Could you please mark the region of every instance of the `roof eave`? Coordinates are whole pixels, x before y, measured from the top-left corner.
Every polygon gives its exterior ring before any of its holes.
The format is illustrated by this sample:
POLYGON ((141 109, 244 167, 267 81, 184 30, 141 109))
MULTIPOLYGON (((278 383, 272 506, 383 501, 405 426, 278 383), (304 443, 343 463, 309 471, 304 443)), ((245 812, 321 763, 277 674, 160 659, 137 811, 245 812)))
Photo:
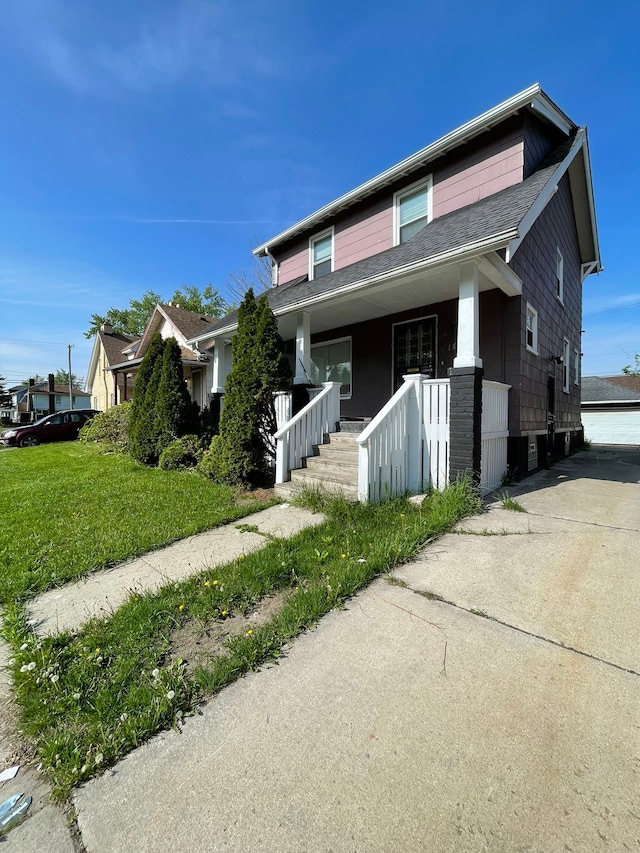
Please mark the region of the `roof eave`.
MULTIPOLYGON (((359 280, 321 294, 317 294, 279 308, 274 308, 273 312, 276 317, 282 316, 306 309, 318 304, 379 283, 425 269, 453 263, 459 263, 506 248, 517 235, 517 229, 510 229, 444 252, 359 280)), ((211 341, 236 332, 238 324, 236 322, 189 340, 188 344, 195 344, 205 341, 211 341)))
POLYGON ((345 208, 405 175, 487 130, 526 107, 530 107, 542 117, 556 126, 566 134, 573 132, 577 127, 551 100, 536 83, 444 136, 305 218, 253 250, 255 256, 266 256, 272 248, 299 233, 311 228, 345 208))

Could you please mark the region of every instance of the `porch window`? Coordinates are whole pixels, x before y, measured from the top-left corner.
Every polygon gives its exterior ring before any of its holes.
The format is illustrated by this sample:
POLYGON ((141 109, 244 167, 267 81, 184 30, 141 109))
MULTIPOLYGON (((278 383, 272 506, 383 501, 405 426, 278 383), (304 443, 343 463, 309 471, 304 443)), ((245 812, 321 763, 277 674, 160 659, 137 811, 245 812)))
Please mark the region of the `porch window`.
POLYGON ((526 349, 531 352, 537 355, 538 353, 538 313, 532 306, 527 303, 526 310, 526 349))
POLYGON ((394 217, 395 221, 394 236, 394 245, 402 244, 410 239, 422 229, 431 219, 431 178, 413 185, 406 190, 394 195, 394 217))
POLYGON ((563 365, 564 370, 563 373, 563 390, 568 393, 570 389, 570 360, 571 350, 570 343, 565 337, 564 342, 563 365))
POLYGON ((346 338, 338 340, 311 345, 311 378, 315 385, 319 385, 325 381, 341 382, 340 393, 341 398, 351 398, 351 338, 346 338))
POLYGON ((332 272, 333 258, 333 232, 331 231, 310 240, 310 247, 311 260, 310 267, 310 279, 315 279, 332 272))
POLYGON ((563 257, 559 248, 557 248, 556 263, 556 295, 559 301, 563 303, 563 257))

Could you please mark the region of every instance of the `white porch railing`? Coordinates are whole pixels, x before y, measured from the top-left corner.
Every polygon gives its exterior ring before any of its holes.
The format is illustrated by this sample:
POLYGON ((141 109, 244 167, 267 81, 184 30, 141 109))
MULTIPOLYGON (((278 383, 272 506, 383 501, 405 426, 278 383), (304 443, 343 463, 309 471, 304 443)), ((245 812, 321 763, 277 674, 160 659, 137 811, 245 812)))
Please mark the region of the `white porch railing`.
POLYGON ((301 467, 303 458, 312 455, 314 445, 323 444, 325 434, 335 431, 340 419, 340 382, 325 382, 320 392, 301 410, 278 429, 274 436, 276 440, 276 483, 282 483, 290 480, 290 471, 301 467))
POLYGON ((291 418, 292 406, 292 396, 291 392, 285 391, 280 391, 273 394, 273 398, 276 420, 277 429, 279 429, 285 425, 291 418))
POLYGON ((425 431, 425 438, 423 448, 423 474, 425 482, 440 490, 449 482, 449 444, 450 388, 449 379, 423 380, 423 419, 425 431))
POLYGON ((484 492, 491 491, 501 484, 503 476, 507 473, 508 420, 508 393, 511 386, 496 382, 484 380, 482 399, 481 490, 484 492))

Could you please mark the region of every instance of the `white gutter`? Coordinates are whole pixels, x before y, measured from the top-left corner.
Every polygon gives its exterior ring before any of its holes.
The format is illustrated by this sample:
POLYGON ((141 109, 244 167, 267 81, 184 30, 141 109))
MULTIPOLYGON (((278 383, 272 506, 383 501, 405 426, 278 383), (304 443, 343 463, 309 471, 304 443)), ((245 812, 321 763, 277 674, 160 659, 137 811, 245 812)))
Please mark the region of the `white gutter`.
MULTIPOLYGON (((312 307, 372 286, 420 271, 454 262, 462 262, 484 254, 505 248, 518 234, 518 229, 512 229, 469 243, 456 249, 448 250, 427 258, 360 280, 322 294, 313 295, 285 307, 273 309, 275 317, 280 317, 312 307)), ((213 333, 205 334, 189 340, 187 344, 196 344, 204 340, 216 339, 237 329, 237 322, 217 329, 213 333)))
POLYGON ((454 130, 419 151, 330 203, 254 249, 253 254, 257 256, 265 256, 267 250, 297 234, 313 227, 320 222, 368 195, 417 169, 430 161, 476 136, 526 107, 533 109, 567 135, 577 127, 545 94, 538 82, 454 130))

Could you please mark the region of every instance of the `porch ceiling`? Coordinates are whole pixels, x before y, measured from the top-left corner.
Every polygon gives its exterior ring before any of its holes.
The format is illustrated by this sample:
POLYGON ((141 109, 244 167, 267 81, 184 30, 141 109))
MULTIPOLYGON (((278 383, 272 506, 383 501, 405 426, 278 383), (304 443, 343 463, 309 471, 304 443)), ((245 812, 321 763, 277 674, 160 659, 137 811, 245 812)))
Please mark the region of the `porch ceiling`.
MULTIPOLYGON (((351 291, 347 293, 329 294, 322 301, 302 307, 293 305, 281 313, 276 310, 279 330, 283 338, 287 339, 296 337, 297 316, 301 309, 310 314, 312 333, 317 333, 394 314, 432 304, 458 298, 460 276, 458 263, 431 270, 423 269, 351 291)), ((495 288, 496 284, 479 269, 479 291, 484 291, 495 288)))

